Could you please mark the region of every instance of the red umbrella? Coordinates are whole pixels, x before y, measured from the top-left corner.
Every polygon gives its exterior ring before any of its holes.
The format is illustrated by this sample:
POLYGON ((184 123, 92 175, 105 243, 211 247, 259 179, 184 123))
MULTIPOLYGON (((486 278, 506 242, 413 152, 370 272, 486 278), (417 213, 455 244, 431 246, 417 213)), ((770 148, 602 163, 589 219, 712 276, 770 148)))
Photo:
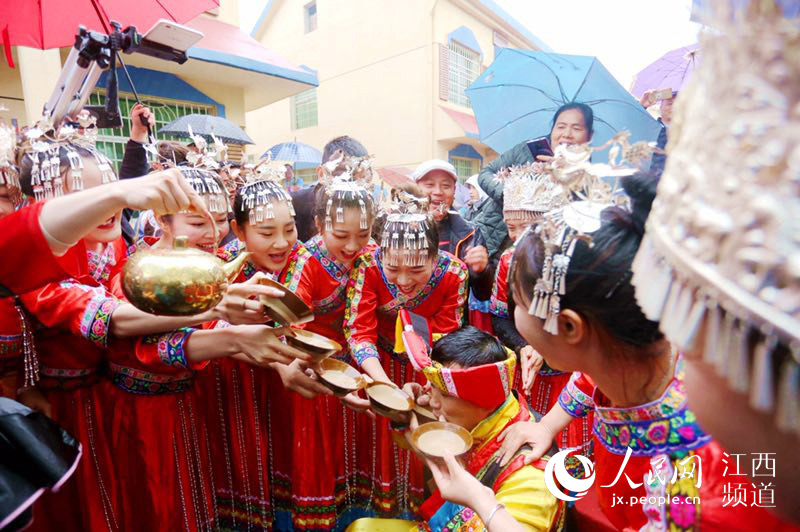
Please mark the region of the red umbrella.
POLYGON ((79 25, 83 25, 89 29, 109 33, 111 29, 109 22, 113 20, 120 23, 122 27, 135 26, 140 33, 145 34, 160 18, 180 23, 187 22, 205 11, 219 6, 219 0, 12 0, 1 0, 0 5, 0 39, 6 48, 13 46, 25 46, 42 49, 67 47, 72 45, 79 25))

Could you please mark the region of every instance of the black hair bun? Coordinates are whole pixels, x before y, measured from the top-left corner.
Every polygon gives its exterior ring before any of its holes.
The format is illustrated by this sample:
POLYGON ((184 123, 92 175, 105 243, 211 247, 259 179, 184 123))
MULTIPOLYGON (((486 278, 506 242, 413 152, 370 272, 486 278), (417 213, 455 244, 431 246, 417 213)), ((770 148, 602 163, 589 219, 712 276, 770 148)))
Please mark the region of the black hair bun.
POLYGON ((649 215, 656 192, 658 181, 658 176, 650 173, 638 173, 622 179, 622 187, 631 200, 631 220, 637 231, 643 235, 646 220, 649 215))

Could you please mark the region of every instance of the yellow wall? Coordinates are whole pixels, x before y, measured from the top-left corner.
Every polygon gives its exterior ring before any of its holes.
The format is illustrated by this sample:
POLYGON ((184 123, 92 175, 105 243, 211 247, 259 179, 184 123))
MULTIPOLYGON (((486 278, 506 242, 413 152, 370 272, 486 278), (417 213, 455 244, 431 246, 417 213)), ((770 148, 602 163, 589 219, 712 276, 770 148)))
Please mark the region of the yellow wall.
POLYGON ((317 69, 320 86, 317 90, 318 126, 296 130, 291 129, 291 98, 247 114, 248 131, 257 143, 249 152, 259 154, 275 144, 296 139, 321 149, 332 137, 348 134, 362 141, 379 164, 412 164, 426 157, 431 145, 430 99, 420 97, 432 91, 431 72, 430 16, 426 16, 432 3, 427 0, 408 0, 402 3, 368 0, 350 0, 346 2, 317 1, 318 28, 309 34, 303 34, 303 0, 277 1, 272 19, 263 32, 262 43, 293 62, 317 69))
POLYGON ((48 100, 55 87, 61 71, 61 59, 58 49, 40 50, 27 47, 17 47, 18 65, 24 96, 27 122, 32 123, 41 117, 44 103, 48 100))
MULTIPOLYGON (((20 125, 26 124, 26 113, 24 101, 22 101, 24 94, 19 74, 19 68, 11 69, 4 57, 0 57, 0 104, 9 110, 0 113, 0 119, 10 124, 12 119, 16 119, 20 125)), ((12 48, 12 57, 15 63, 18 63, 16 48, 12 48)))
POLYGON ((317 0, 317 30, 304 35, 304 7, 310 0, 273 0, 270 15, 259 31, 260 42, 292 61, 318 70, 318 126, 296 130, 291 129, 291 99, 247 113, 248 132, 257 144, 247 152, 260 155, 267 148, 277 143, 296 140, 307 143, 321 150, 326 142, 335 136, 348 134, 362 141, 380 166, 389 165, 413 166, 430 158, 447 159, 447 152, 459 143, 472 144, 484 157, 492 152, 475 139, 466 139, 463 130, 438 107, 448 106, 461 112, 471 112, 469 108, 439 100, 439 43, 447 45, 448 34, 463 25, 472 30, 483 52, 483 65, 488 66, 494 58, 493 30, 499 26, 469 0, 406 0, 402 2, 385 0, 317 0))

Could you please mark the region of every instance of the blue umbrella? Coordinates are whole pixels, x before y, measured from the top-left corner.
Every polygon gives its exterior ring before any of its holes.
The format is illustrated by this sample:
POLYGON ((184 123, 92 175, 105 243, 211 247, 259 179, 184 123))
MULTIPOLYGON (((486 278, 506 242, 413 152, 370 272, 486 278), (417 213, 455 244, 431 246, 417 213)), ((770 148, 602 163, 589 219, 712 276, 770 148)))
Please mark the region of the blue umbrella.
POLYGON ((252 139, 236 124, 222 117, 202 114, 190 114, 182 116, 160 128, 158 133, 183 138, 189 138, 189 128, 191 127, 193 134, 202 136, 210 142, 212 134, 224 143, 242 145, 253 144, 252 139))
MULTIPOLYGON (((479 127, 481 141, 501 154, 521 142, 549 134, 554 113, 561 105, 571 102, 580 102, 590 105, 594 112, 594 136, 592 142, 594 146, 602 145, 618 132, 625 130, 631 132, 631 141, 655 141, 661 126, 606 69, 596 58, 592 57, 517 50, 507 48, 502 50, 493 63, 467 90, 479 127)), ((600 160, 607 158, 605 152, 595 159, 600 160)))
POLYGON ((290 162, 294 164, 295 168, 299 169, 320 166, 322 158, 322 153, 312 146, 298 142, 288 142, 275 145, 268 149, 260 158, 270 156, 272 160, 290 162))

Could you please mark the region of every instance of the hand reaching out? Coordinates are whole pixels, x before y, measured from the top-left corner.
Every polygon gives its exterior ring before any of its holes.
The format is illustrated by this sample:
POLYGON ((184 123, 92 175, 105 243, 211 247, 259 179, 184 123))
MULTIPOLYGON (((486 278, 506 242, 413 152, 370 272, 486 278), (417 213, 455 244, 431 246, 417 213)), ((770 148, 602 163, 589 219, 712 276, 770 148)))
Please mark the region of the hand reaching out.
POLYGON ((332 391, 318 381, 315 373, 311 370, 306 370, 299 360, 295 360, 288 365, 278 363, 270 366, 277 371, 284 385, 287 389, 295 392, 307 399, 311 399, 319 395, 333 395, 332 391))
POLYGON ((258 272, 245 283, 238 283, 229 285, 222 299, 213 310, 214 319, 221 319, 231 324, 237 325, 242 324, 263 324, 266 320, 263 306, 258 296, 281 297, 285 294, 282 290, 260 284, 261 279, 267 278, 263 272, 258 272))
POLYGON ((522 381, 523 387, 526 393, 529 393, 532 387, 538 372, 541 368, 544 362, 543 358, 531 345, 526 345, 520 350, 520 354, 522 374, 522 381))
POLYGON ((484 271, 488 264, 488 252, 485 246, 473 246, 467 250, 464 257, 464 261, 469 268, 471 270, 476 273, 480 273, 484 271))

